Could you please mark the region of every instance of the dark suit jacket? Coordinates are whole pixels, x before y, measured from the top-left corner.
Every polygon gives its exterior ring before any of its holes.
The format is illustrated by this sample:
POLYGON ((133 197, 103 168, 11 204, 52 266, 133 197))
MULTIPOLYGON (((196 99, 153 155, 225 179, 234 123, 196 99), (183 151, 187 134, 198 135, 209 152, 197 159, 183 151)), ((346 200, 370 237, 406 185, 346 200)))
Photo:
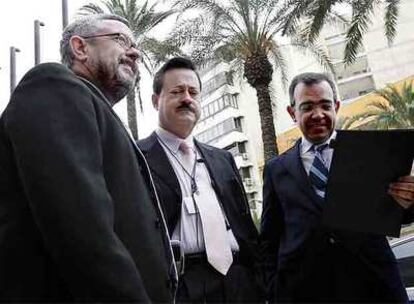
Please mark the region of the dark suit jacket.
POLYGON ((175 275, 167 232, 145 160, 104 97, 91 83, 78 77, 62 65, 49 63, 37 66, 27 73, 14 92, 10 102, 0 120, 0 301, 56 302, 69 301, 99 301, 122 302, 172 301, 172 279, 175 275))
MULTIPOLYGON (((195 141, 195 143, 203 159, 211 177, 214 189, 222 206, 230 224, 232 230, 240 246, 240 254, 242 263, 251 268, 257 260, 257 250, 258 234, 251 217, 250 211, 240 176, 231 153, 195 141)), ((158 141, 154 132, 148 137, 138 141, 138 145, 144 154, 149 164, 153 175, 156 188, 159 195, 166 219, 170 235, 172 235, 174 229, 179 219, 181 212, 182 195, 178 179, 177 178, 167 156, 158 141)))
POLYGON ((399 275, 395 258, 385 237, 340 231, 334 231, 321 226, 322 206, 311 185, 300 158, 300 140, 294 147, 283 154, 270 160, 265 166, 264 173, 263 206, 260 240, 264 256, 270 300, 301 302, 324 301, 374 301, 381 302, 406 301, 406 294, 399 275))

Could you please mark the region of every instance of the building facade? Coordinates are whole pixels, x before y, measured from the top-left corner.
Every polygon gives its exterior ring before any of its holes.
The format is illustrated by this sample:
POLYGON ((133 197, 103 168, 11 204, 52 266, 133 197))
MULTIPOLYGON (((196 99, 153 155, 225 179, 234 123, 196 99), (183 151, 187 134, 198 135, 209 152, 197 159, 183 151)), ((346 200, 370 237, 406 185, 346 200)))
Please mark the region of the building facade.
MULTIPOLYGON (((346 38, 344 29, 337 27, 327 27, 322 31, 320 41, 331 58, 334 66, 336 83, 342 105, 339 114, 343 116, 350 116, 361 113, 373 98, 373 91, 414 75, 414 35, 412 31, 414 27, 414 0, 401 0, 397 23, 397 34, 392 45, 389 46, 384 34, 383 19, 384 10, 380 8, 376 10, 372 17, 368 32, 364 36, 362 45, 353 64, 347 66, 343 60, 346 38)), ((259 113, 255 91, 244 80, 237 79, 229 64, 222 63, 216 66, 205 69, 201 74, 203 83, 202 116, 196 128, 196 137, 201 141, 217 147, 229 150, 234 155, 253 209, 260 215, 261 207, 262 170, 264 165, 259 113)), ((275 71, 271 89, 273 96, 274 119, 280 152, 284 151, 292 145, 301 134, 285 109, 289 104, 289 97, 286 89, 279 80, 278 71, 275 71)), ((305 72, 326 72, 316 58, 307 53, 300 52, 287 42, 281 47, 289 70, 289 81, 297 74, 305 72)))
POLYGON ((249 114, 252 110, 250 104, 256 102, 254 92, 249 88, 241 84, 232 70, 229 64, 223 63, 204 69, 200 73, 203 85, 201 103, 201 116, 199 121, 194 130, 195 137, 202 142, 220 148, 227 150, 233 155, 243 181, 251 210, 256 217, 260 216, 261 210, 261 173, 259 172, 257 164, 260 153, 257 149, 255 142, 251 140, 254 132, 251 131, 261 126, 251 125, 249 114))

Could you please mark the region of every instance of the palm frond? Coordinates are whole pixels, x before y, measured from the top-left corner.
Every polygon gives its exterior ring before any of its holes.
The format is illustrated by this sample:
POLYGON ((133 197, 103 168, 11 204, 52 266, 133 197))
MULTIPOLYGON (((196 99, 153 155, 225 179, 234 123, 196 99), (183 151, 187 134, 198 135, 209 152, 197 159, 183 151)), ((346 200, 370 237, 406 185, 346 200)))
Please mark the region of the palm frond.
POLYGON ((169 57, 176 56, 182 56, 184 55, 181 49, 176 46, 168 40, 160 41, 154 38, 144 37, 140 44, 143 51, 144 49, 147 56, 147 61, 151 62, 151 70, 148 70, 151 75, 154 70, 154 68, 161 64, 161 63, 166 61, 169 57))
POLYGON ((280 47, 276 42, 277 41, 272 41, 272 46, 270 49, 270 58, 273 63, 274 63, 275 69, 276 72, 280 73, 282 85, 283 88, 286 92, 288 85, 288 69, 287 62, 284 56, 280 47))
POLYGON ((346 35, 346 40, 347 40, 344 53, 344 60, 346 64, 350 64, 354 62, 362 44, 362 35, 367 31, 368 27, 371 22, 371 16, 373 12, 374 6, 374 0, 360 0, 352 2, 352 8, 353 14, 350 27, 349 28, 346 35))
POLYGON ((356 116, 353 118, 353 122, 358 121, 364 123, 368 122, 371 127, 378 129, 405 128, 414 128, 414 111, 412 110, 414 107, 414 94, 412 85, 412 81, 408 83, 404 83, 402 88, 400 91, 394 86, 389 85, 385 88, 374 93, 382 99, 373 101, 367 105, 367 112, 356 116))
POLYGON ((79 9, 79 13, 77 13, 81 16, 84 16, 92 14, 97 14, 104 13, 104 10, 99 6, 93 3, 90 3, 83 6, 79 9))
POLYGON ((310 11, 310 15, 314 16, 313 17, 313 21, 312 21, 310 26, 308 35, 308 39, 311 43, 318 37, 321 30, 325 23, 326 18, 329 13, 330 13, 331 7, 334 1, 331 1, 327 0, 325 1, 320 1, 316 3, 320 4, 310 11))
POLYGON ((310 43, 308 40, 298 39, 295 36, 292 40, 292 45, 304 53, 310 53, 325 70, 329 71, 333 74, 335 75, 335 70, 333 64, 329 55, 326 49, 322 44, 317 41, 313 42, 315 43, 310 43))
POLYGON ((385 0, 386 6, 384 19, 385 29, 385 34, 387 38, 389 46, 390 45, 391 45, 396 34, 396 27, 398 15, 399 12, 398 9, 400 2, 400 0, 385 0))
POLYGON ((280 10, 283 14, 283 16, 275 18, 278 20, 282 20, 281 27, 283 37, 285 35, 289 36, 295 33, 300 19, 307 14, 309 8, 314 0, 287 0, 284 5, 280 10))

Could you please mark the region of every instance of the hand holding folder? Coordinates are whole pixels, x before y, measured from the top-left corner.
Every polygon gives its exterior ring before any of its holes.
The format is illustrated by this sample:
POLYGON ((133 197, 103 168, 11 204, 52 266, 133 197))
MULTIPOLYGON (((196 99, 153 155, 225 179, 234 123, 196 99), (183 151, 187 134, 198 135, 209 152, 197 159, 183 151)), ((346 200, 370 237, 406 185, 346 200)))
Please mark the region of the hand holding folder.
POLYGON ((411 177, 406 177, 404 181, 400 182, 397 189, 391 185, 391 192, 389 192, 390 184, 397 181, 400 177, 409 175, 413 163, 414 151, 414 130, 392 130, 388 131, 338 131, 334 146, 334 152, 327 186, 323 220, 325 225, 335 228, 391 236, 399 236, 404 210, 399 204, 389 193, 396 195, 402 191, 409 196, 413 194, 410 191, 412 184, 411 177))

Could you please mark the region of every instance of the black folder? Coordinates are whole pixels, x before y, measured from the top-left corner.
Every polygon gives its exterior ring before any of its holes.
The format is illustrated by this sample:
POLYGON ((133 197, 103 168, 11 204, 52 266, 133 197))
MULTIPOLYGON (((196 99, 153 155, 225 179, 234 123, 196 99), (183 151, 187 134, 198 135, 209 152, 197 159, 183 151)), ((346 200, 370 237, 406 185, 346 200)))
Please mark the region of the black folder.
POLYGON ((330 227, 353 231, 398 237, 400 233, 402 219, 404 210, 387 192, 390 183, 402 176, 409 175, 412 167, 414 154, 414 130, 360 131, 338 130, 337 135, 332 144, 334 151, 328 181, 324 206, 323 223, 330 227))

